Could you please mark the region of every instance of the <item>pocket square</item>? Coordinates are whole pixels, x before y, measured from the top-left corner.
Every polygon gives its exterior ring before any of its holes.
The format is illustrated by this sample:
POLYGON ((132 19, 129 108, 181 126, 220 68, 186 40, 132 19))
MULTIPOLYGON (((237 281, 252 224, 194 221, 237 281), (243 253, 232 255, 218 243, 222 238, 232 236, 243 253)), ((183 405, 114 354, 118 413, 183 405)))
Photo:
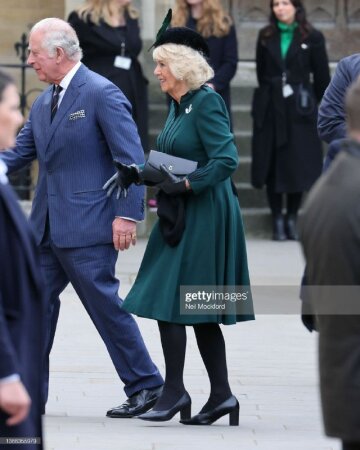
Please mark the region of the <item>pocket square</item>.
POLYGON ((69 116, 69 120, 76 120, 81 118, 85 118, 86 117, 85 112, 85 110, 81 109, 83 110, 80 110, 70 114, 69 116))

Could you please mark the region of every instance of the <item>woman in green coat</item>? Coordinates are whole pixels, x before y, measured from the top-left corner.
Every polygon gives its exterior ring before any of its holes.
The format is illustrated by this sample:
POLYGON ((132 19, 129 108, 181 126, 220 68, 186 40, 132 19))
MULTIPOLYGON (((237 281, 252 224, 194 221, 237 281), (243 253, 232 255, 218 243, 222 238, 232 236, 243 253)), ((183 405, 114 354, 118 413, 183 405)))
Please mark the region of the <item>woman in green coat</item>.
MULTIPOLYGON (((238 166, 238 155, 230 129, 228 113, 221 96, 204 84, 214 75, 205 58, 208 54, 207 44, 199 34, 187 28, 170 28, 157 39, 153 56, 156 63, 155 74, 163 91, 172 97, 170 112, 163 130, 158 138, 158 151, 199 162, 198 168, 184 179, 165 172, 165 181, 159 184, 159 220, 152 231, 138 275, 133 286, 123 304, 124 309, 139 316, 158 320, 166 368, 166 376, 163 393, 151 411, 140 416, 142 420, 159 421, 170 420, 177 412, 181 413, 181 424, 203 425, 210 424, 225 414, 230 414, 230 425, 238 425, 239 403, 232 394, 228 381, 224 339, 219 324, 234 324, 238 321, 253 320, 253 316, 244 232, 238 200, 232 189, 230 177, 238 166), (183 376, 186 342, 186 325, 193 325, 199 349, 210 379, 211 387, 210 397, 200 413, 190 418, 191 400, 184 387, 183 376), (219 286, 240 286, 248 286, 248 296, 246 301, 224 310, 206 310, 199 314, 192 314, 184 310, 184 299, 179 287, 185 287, 189 292, 192 286, 202 286, 205 290, 219 286), (176 219, 174 228, 163 219, 169 208, 176 219), (178 225, 185 219, 182 227, 178 225)), ((118 165, 117 183, 122 190, 127 189, 131 182, 138 182, 142 178, 140 168, 118 165)))

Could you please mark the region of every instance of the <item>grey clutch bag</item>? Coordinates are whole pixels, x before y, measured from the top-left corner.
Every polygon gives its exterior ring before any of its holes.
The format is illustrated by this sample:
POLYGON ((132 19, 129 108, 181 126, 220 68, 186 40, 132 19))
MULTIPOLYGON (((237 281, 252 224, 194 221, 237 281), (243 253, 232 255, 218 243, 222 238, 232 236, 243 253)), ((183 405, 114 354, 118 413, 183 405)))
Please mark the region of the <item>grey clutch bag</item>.
POLYGON ((163 173, 159 167, 164 164, 168 171, 179 177, 183 177, 195 171, 198 165, 196 161, 189 160, 153 150, 151 150, 148 159, 145 164, 143 170, 139 174, 140 179, 145 183, 152 183, 157 184, 162 182, 165 178, 163 173))

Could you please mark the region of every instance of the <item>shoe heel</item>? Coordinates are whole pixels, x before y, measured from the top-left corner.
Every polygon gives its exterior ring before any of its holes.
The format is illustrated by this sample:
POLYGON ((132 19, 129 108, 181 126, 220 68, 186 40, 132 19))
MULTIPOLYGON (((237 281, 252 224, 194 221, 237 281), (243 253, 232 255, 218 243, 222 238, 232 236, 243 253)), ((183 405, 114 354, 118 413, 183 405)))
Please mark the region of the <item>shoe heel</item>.
POLYGON ((180 416, 181 420, 183 420, 190 419, 191 415, 191 403, 181 409, 180 412, 180 416))
POLYGON ((238 426, 239 424, 239 412, 240 408, 238 404, 237 406, 234 410, 229 413, 229 425, 232 426, 238 426))

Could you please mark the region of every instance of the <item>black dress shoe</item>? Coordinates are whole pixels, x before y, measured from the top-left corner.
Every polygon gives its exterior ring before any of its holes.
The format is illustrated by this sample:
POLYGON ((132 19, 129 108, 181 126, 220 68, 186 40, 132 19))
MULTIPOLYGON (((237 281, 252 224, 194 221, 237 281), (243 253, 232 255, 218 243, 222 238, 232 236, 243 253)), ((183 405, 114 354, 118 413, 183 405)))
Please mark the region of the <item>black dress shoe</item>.
POLYGON ((186 420, 180 420, 181 423, 187 425, 209 425, 211 424, 223 416, 229 414, 229 425, 234 426, 239 426, 239 403, 235 396, 231 396, 231 397, 216 407, 204 413, 200 413, 186 420))
POLYGON ((285 227, 284 218, 282 214, 273 217, 273 240, 278 241, 284 241, 288 238, 287 237, 285 233, 285 227))
POLYGON ((157 400, 160 396, 162 391, 162 386, 151 389, 144 389, 138 392, 127 399, 124 403, 117 407, 110 409, 106 414, 107 417, 116 418, 130 418, 141 414, 147 411, 153 407, 157 400))
POLYGON ((139 416, 137 417, 143 420, 159 422, 167 421, 173 418, 173 416, 179 412, 181 419, 187 419, 191 417, 191 399, 188 393, 186 391, 178 402, 171 408, 166 410, 160 411, 153 410, 139 416))

